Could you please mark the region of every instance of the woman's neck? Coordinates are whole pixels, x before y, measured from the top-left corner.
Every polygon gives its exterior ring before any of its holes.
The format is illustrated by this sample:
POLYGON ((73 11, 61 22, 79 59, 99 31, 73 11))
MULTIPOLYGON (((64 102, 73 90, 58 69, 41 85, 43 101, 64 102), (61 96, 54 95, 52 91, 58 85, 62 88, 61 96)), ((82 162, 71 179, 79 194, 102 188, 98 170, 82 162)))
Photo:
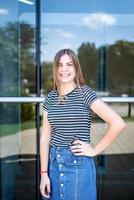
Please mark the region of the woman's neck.
POLYGON ((67 84, 61 85, 60 89, 61 95, 66 95, 67 94, 76 88, 76 83, 72 84, 67 84))

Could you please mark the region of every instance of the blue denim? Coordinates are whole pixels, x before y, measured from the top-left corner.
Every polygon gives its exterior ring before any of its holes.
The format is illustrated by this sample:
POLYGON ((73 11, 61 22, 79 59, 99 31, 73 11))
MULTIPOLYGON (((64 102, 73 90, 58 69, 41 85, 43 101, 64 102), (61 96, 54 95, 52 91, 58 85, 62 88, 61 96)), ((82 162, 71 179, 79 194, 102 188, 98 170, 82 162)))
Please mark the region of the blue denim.
MULTIPOLYGON (((75 156, 71 151, 69 147, 56 147, 52 146, 50 147, 49 170, 49 175, 51 186, 51 196, 48 200, 95 200, 97 199, 96 188, 96 169, 93 157, 81 156, 75 156)), ((43 200, 48 199, 43 197, 43 200)))

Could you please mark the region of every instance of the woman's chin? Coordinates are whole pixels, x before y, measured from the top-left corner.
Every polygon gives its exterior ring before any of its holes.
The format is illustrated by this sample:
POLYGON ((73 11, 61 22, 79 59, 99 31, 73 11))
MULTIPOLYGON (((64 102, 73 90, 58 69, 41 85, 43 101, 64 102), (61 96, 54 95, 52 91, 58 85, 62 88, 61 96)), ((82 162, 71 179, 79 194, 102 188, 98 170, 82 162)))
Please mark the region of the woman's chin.
POLYGON ((60 83, 63 84, 71 83, 73 81, 71 80, 60 80, 60 83))

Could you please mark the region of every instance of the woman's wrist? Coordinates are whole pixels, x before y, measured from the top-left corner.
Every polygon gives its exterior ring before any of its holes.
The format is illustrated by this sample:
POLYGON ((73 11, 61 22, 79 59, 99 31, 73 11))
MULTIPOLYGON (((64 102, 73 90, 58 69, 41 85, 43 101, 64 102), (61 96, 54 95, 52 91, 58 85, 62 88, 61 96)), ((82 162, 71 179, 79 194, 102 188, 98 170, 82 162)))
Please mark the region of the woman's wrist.
POLYGON ((98 151, 97 153, 95 146, 93 149, 93 157, 97 156, 98 155, 98 151))
POLYGON ((89 145, 90 149, 89 147, 89 156, 94 157, 97 155, 96 149, 95 148, 91 142, 89 145))
POLYGON ((95 151, 96 150, 93 150, 92 155, 94 157, 97 155, 95 151))
POLYGON ((95 157, 97 154, 95 148, 91 143, 90 146, 88 154, 90 154, 87 156, 95 157))
POLYGON ((41 170, 40 173, 40 175, 48 174, 48 171, 46 170, 41 170))

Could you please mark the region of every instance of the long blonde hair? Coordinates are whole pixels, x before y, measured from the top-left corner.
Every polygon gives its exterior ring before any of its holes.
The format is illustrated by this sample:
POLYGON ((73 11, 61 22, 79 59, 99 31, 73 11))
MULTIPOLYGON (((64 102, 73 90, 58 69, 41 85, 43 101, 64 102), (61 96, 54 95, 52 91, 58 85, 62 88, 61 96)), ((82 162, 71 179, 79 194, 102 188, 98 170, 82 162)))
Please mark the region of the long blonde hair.
POLYGON ((75 78, 76 86, 80 88, 80 85, 84 85, 85 83, 84 77, 83 77, 80 65, 79 60, 76 54, 70 49, 61 49, 61 50, 57 52, 54 58, 53 65, 53 80, 54 82, 53 89, 58 91, 59 95, 59 98, 61 102, 63 99, 61 94, 59 82, 57 78, 57 70, 59 61, 61 57, 62 56, 66 54, 71 58, 75 67, 76 74, 75 78))

